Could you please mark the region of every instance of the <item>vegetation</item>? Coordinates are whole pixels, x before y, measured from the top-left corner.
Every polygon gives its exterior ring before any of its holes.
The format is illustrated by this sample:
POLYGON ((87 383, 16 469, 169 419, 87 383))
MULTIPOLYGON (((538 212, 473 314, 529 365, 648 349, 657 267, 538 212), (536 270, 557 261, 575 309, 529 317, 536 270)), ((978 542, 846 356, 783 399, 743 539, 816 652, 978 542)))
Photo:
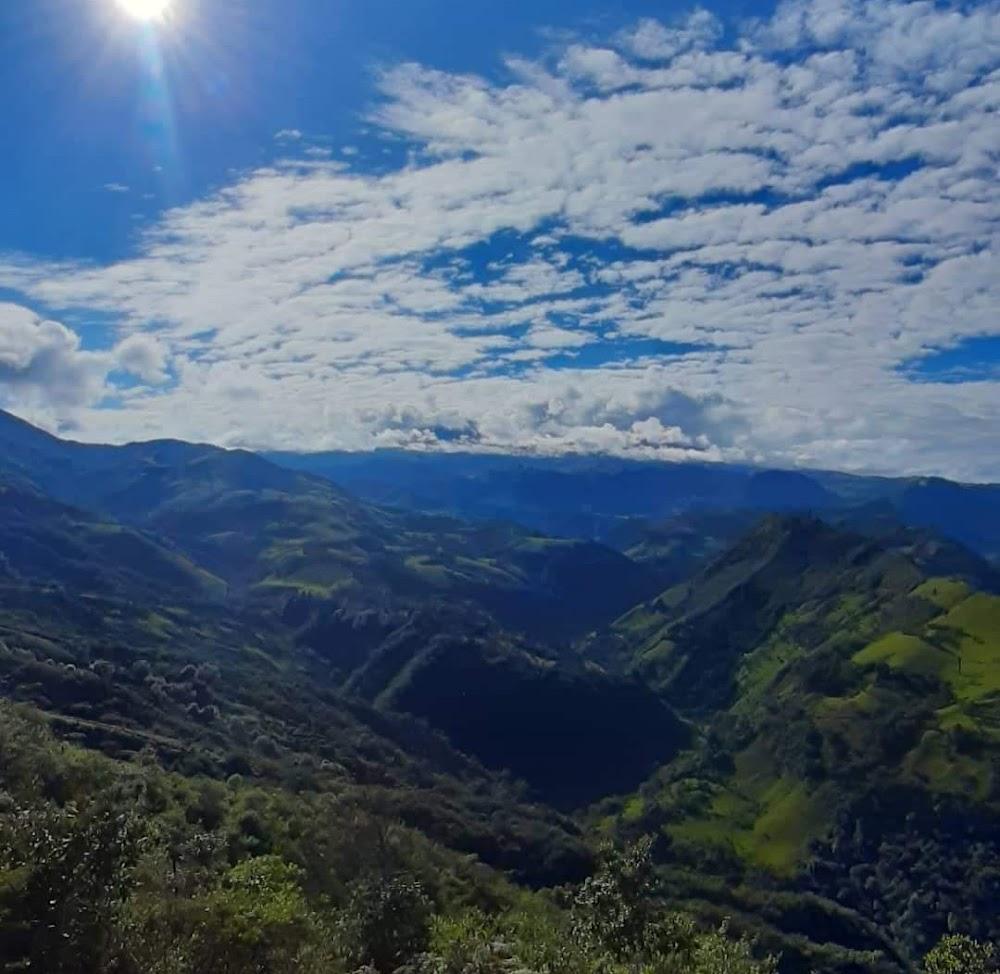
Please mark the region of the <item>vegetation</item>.
MULTIPOLYGON (((339 972, 605 974, 706 971, 911 974, 927 954, 927 971, 987 971, 1000 929, 1000 609, 983 559, 917 528, 886 527, 878 510, 768 517, 735 541, 747 509, 677 520, 660 530, 619 522, 621 554, 596 544, 543 537, 513 525, 476 525, 373 507, 324 482, 247 455, 170 442, 104 449, 64 443, 0 422, 0 696, 15 703, 0 705, 0 955, 4 969, 85 972, 339 972)), ((754 480, 753 494, 830 501, 807 482, 782 477, 754 480)))
POLYGON ((771 960, 757 961, 750 941, 729 939, 724 931, 699 931, 691 920, 667 914, 656 897, 648 844, 609 854, 600 870, 579 889, 565 888, 556 901, 514 890, 494 873, 479 871, 459 857, 446 855, 406 828, 341 804, 335 815, 296 811, 296 829, 263 846, 259 833, 278 833, 277 822, 291 804, 278 792, 233 781, 221 787, 168 774, 146 759, 123 764, 56 742, 35 715, 6 706, 0 710, 0 751, 5 783, 0 822, 0 971, 41 970, 58 974, 133 972, 147 974, 225 974, 352 971, 365 966, 378 971, 507 971, 511 969, 572 972, 681 969, 723 974, 736 959, 747 974, 771 971, 771 960))

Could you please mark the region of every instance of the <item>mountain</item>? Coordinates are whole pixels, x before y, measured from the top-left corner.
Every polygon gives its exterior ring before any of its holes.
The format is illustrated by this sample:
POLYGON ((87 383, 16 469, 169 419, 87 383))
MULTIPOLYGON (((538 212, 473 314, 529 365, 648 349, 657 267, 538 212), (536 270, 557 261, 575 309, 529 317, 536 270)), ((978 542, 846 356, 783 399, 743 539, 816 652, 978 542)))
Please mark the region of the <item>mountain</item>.
POLYGON ((582 650, 610 665, 639 673, 682 713, 701 724, 701 743, 610 810, 620 834, 657 830, 671 838, 667 864, 687 897, 697 888, 709 915, 767 909, 771 934, 783 943, 807 921, 812 940, 826 926, 835 942, 884 951, 878 940, 896 945, 901 966, 912 964, 949 925, 995 938, 1000 932, 991 904, 1000 887, 1000 649, 1000 598, 954 578, 932 576, 904 551, 810 518, 769 516, 690 580, 637 607, 582 650), (804 893, 816 896, 808 922, 804 893), (768 890, 784 890, 795 899, 776 898, 768 890))
POLYGON ((758 511, 830 513, 880 501, 889 502, 899 520, 911 526, 928 528, 990 559, 1000 558, 1000 485, 963 485, 936 478, 884 478, 820 471, 770 470, 730 464, 664 463, 587 456, 548 458, 380 451, 373 453, 268 454, 269 458, 288 468, 319 475, 349 489, 368 501, 471 519, 512 521, 552 535, 607 540, 632 519, 660 522, 688 512, 758 511))
POLYGON ((751 474, 742 490, 742 506, 752 509, 772 512, 791 511, 819 511, 843 505, 843 501, 837 494, 823 486, 820 482, 804 473, 784 470, 767 470, 751 474))
POLYGON ((11 581, 31 582, 93 592, 125 592, 139 598, 168 591, 187 599, 215 599, 224 595, 226 584, 155 538, 117 523, 60 503, 38 493, 0 484, 0 578, 11 581))
POLYGON ((606 543, 624 553, 632 560, 655 570, 665 588, 688 579, 750 529, 760 520, 761 511, 748 509, 719 511, 688 511, 661 522, 652 522, 638 518, 624 520, 607 536, 606 543))
POLYGON ((828 615, 840 606, 857 603, 874 612, 887 600, 916 586, 924 578, 917 567, 906 558, 866 538, 837 530, 813 518, 771 515, 691 579, 638 606, 613 624, 605 640, 596 640, 590 649, 606 659, 621 652, 665 697, 689 710, 710 711, 728 703, 735 691, 738 663, 790 615, 806 607, 821 606, 828 615))
POLYGON ((489 609, 506 625, 535 631, 548 638, 566 639, 602 625, 659 586, 654 572, 595 542, 551 539, 513 525, 468 525, 455 520, 376 507, 359 500, 324 479, 287 470, 250 453, 168 441, 108 447, 60 441, 6 414, 0 414, 0 474, 62 503, 77 506, 155 536, 225 582, 234 595, 279 601, 300 592, 372 604, 417 604, 436 599, 462 600, 489 609))
MULTIPOLYGON (((151 678, 184 705, 155 725, 157 735, 177 742, 191 718, 228 754, 233 742, 219 732, 217 694, 176 679, 175 671, 233 659, 232 685, 251 695, 230 702, 266 714, 274 703, 258 699, 258 688, 272 683, 297 699, 294 715, 320 688, 340 699, 369 702, 385 712, 414 714, 445 733, 452 744, 492 769, 522 776, 538 795, 566 807, 602 796, 591 774, 594 747, 603 747, 609 783, 626 792, 688 740, 685 727, 645 685, 579 666, 555 646, 522 647, 499 623, 560 643, 609 622, 628 605, 658 588, 657 574, 594 542, 552 539, 509 525, 466 525, 452 519, 374 508, 321 479, 285 470, 248 453, 170 442, 98 448, 65 443, 13 421, 0 468, 28 487, 3 489, 0 506, 8 517, 0 532, 0 557, 11 582, 0 601, 11 609, 11 630, 58 646, 70 638, 95 647, 92 656, 62 650, 67 673, 43 659, 36 680, 16 665, 10 678, 39 688, 27 698, 46 711, 107 729, 125 724, 135 737, 160 712, 130 683, 124 696, 102 701, 94 678, 77 672, 97 660, 116 668, 126 656, 113 645, 164 658, 164 641, 183 640, 180 663, 151 678), (341 623, 344 618, 382 620, 358 643, 341 623), (88 513, 45 494, 46 489, 93 510, 88 513), (582 746, 573 761, 567 755, 570 738, 582 746)), ((316 701, 307 710, 334 706, 316 701)))
POLYGON ((995 560, 1000 556, 1000 485, 960 485, 938 478, 925 478, 909 484, 893 501, 901 516, 907 523, 932 528, 995 560))
MULTIPOLYGON (((624 521, 608 536, 606 543, 626 554, 631 560, 654 570, 667 587, 688 579, 750 530, 761 518, 760 510, 744 509, 685 512, 664 522, 652 523, 638 518, 624 521)), ((977 588, 1000 593, 1000 568, 961 544, 932 529, 906 525, 888 500, 880 500, 853 507, 827 510, 817 516, 826 524, 875 541, 883 547, 900 552, 912 560, 927 575, 961 578, 977 588)))

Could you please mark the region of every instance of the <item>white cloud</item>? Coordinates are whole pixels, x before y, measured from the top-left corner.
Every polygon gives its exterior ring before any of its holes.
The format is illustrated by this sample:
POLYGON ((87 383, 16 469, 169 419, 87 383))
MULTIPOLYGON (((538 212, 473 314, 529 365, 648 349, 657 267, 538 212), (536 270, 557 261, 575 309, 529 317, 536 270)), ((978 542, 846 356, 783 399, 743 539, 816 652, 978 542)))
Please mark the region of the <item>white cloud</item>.
POLYGON ((138 378, 151 385, 159 385, 169 380, 167 351, 154 336, 137 333, 127 337, 118 344, 114 351, 114 359, 117 369, 138 378))
MULTIPOLYGON (((860 0, 792 0, 765 23, 740 24, 730 44, 719 21, 702 9, 671 25, 649 20, 601 42, 576 39, 538 61, 510 59, 505 83, 408 64, 384 73, 372 125, 412 149, 407 165, 382 175, 367 174, 359 157, 282 162, 247 176, 217 195, 163 215, 134 258, 106 267, 0 265, 0 281, 53 309, 87 307, 120 315, 123 340, 99 362, 142 380, 121 410, 100 409, 92 387, 74 399, 83 434, 99 439, 173 434, 251 446, 459 448, 605 451, 665 457, 702 456, 1000 479, 1000 384, 912 380, 901 368, 938 348, 998 332, 996 108, 1000 107, 1000 5, 860 0), (597 344, 599 365, 578 350, 597 344)), ((64 361, 88 360, 68 330, 61 339, 64 361)), ((9 397, 49 387, 21 381, 9 397)))
POLYGON ((26 307, 10 303, 0 303, 0 399, 9 404, 23 402, 34 406, 41 402, 58 409, 86 404, 99 392, 104 373, 101 356, 81 350, 79 337, 59 322, 42 318, 26 307))

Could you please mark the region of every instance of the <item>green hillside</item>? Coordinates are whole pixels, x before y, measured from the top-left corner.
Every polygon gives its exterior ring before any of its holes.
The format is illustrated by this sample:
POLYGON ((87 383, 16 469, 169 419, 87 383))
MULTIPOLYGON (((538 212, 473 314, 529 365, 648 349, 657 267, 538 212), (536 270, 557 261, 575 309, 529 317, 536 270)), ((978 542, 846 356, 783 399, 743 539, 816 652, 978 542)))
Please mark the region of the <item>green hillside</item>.
POLYGON ((265 602, 272 607, 300 592, 338 602, 418 606, 437 601, 461 601, 487 609, 505 626, 564 641, 606 624, 636 601, 654 594, 659 586, 656 572, 596 542, 549 538, 510 524, 468 525, 457 520, 377 507, 363 502, 321 478, 286 470, 250 453, 170 441, 103 447, 69 443, 50 436, 0 414, 0 462, 0 476, 54 502, 94 512, 104 523, 116 522, 146 533, 226 583, 233 597, 265 602))
POLYGON ((348 679, 344 689, 387 709, 414 714, 445 733, 456 746, 495 768, 505 768, 527 781, 542 798, 558 807, 573 808, 612 793, 629 791, 659 765, 669 760, 691 740, 689 728, 641 681, 613 676, 594 666, 569 665, 547 646, 532 644, 482 625, 476 629, 457 616, 425 615, 411 618, 384 639, 348 679))
POLYGON ((693 578, 636 607, 616 621, 608 632, 584 645, 584 653, 613 664, 634 668, 669 700, 692 712, 709 713, 734 701, 741 685, 762 681, 771 669, 783 666, 799 653, 800 644, 810 647, 833 635, 860 637, 888 611, 926 616, 930 610, 919 600, 906 600, 905 595, 923 580, 922 572, 910 559, 867 538, 842 531, 810 518, 771 516, 729 548, 693 578))
POLYGON ((35 492, 0 483, 0 577, 9 582, 18 580, 48 585, 55 584, 88 591, 132 591, 144 596, 166 589, 183 598, 216 599, 226 595, 225 583, 158 539, 110 520, 61 504, 35 492))
MULTIPOLYGON (((655 829, 672 843, 665 863, 691 888, 690 869, 730 878, 739 904, 751 901, 759 889, 807 889, 850 908, 854 927, 874 924, 914 959, 952 922, 995 938, 1000 932, 988 904, 996 894, 998 874, 984 864, 1000 853, 1000 599, 952 578, 926 578, 905 556, 807 520, 768 520, 687 584, 637 608, 616 622, 610 635, 583 647, 589 653, 634 653, 632 667, 653 679, 661 694, 701 723, 701 743, 689 755, 666 766, 627 801, 603 806, 594 822, 625 836, 655 829), (917 871, 905 849, 918 841, 927 866, 917 871)), ((781 908, 765 924, 783 942, 795 928, 781 908)))

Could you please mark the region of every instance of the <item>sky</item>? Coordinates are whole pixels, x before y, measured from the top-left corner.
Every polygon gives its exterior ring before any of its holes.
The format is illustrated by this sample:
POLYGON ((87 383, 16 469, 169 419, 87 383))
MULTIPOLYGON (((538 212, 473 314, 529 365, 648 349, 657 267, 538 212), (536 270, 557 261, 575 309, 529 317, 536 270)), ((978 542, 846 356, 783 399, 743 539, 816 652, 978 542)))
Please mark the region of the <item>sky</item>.
POLYGON ((105 442, 171 437, 256 449, 440 449, 710 460, 1000 481, 1000 3, 845 0, 596 3, 572 0, 171 0, 161 19, 135 19, 122 0, 3 0, 0 16, 0 406, 63 436, 105 442))

